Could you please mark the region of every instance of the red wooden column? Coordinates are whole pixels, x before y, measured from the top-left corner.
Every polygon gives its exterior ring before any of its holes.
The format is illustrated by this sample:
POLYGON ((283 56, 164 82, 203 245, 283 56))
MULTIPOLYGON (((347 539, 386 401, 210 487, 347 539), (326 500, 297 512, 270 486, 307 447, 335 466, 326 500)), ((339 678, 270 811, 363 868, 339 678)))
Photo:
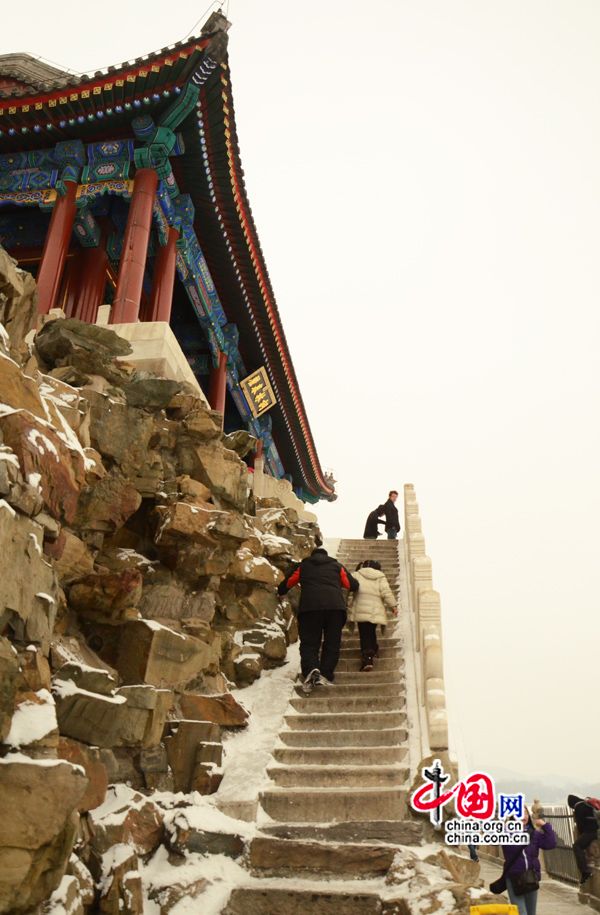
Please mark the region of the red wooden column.
POLYGON ((137 171, 128 216, 111 319, 112 323, 132 323, 138 319, 147 251, 152 221, 152 211, 159 178, 153 168, 142 168, 137 171))
POLYGON ((211 367, 210 378, 209 402, 212 409, 224 414, 225 410, 227 370, 227 355, 220 351, 219 356, 218 367, 211 367))
POLYGON ((98 310, 103 301, 107 276, 108 258, 105 245, 106 243, 104 235, 97 247, 83 249, 80 255, 80 274, 78 294, 75 316, 88 323, 95 323, 98 310))
POLYGON ((77 183, 72 181, 65 181, 65 194, 57 197, 52 214, 48 231, 46 237, 37 276, 38 298, 38 311, 42 314, 46 314, 55 307, 60 287, 66 258, 70 243, 76 211, 75 199, 77 188, 77 183))
POLYGON ((178 231, 171 227, 168 231, 167 243, 159 248, 154 268, 153 283, 149 306, 149 315, 148 320, 169 322, 171 314, 175 279, 177 250, 176 245, 179 235, 178 231))

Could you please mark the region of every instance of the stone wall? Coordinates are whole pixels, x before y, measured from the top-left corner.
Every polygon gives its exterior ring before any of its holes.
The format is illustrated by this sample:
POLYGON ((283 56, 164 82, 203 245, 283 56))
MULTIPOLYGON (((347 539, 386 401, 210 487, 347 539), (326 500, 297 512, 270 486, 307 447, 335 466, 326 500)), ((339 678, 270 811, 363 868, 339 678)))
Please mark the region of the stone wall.
POLYGON ((250 491, 248 468, 234 448, 245 450, 244 434, 223 438, 220 421, 193 386, 148 374, 127 361, 130 344, 108 328, 63 318, 46 322, 36 334, 35 284, 0 250, 0 336, 0 726, 0 912, 37 912, 60 883, 67 911, 142 912, 137 857, 185 839, 168 827, 168 812, 148 796, 154 791, 214 793, 221 778, 222 728, 245 727, 248 715, 229 693, 230 685, 245 686, 285 659, 287 645, 298 637, 291 604, 279 602, 275 590, 283 569, 312 550, 317 527, 274 499, 260 499, 250 491))
POLYGON ((406 545, 410 608, 413 618, 414 645, 419 675, 418 689, 419 699, 426 712, 430 750, 434 752, 448 750, 448 729, 443 664, 443 653, 440 594, 433 587, 431 559, 427 556, 418 505, 413 484, 406 484, 404 488, 405 540, 406 545))

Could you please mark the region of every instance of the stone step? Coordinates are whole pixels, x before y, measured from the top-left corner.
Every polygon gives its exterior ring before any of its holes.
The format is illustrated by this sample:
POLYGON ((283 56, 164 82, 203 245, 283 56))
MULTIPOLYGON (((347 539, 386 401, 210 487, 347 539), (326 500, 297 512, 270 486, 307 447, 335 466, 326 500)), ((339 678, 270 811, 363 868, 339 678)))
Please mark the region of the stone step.
POLYGON ((379 819, 401 819, 405 816, 407 789, 394 787, 386 788, 379 787, 354 789, 350 791, 346 788, 314 788, 310 789, 274 788, 265 789, 260 795, 259 800, 263 810, 272 819, 288 823, 316 823, 379 819))
POLYGON ((398 711, 387 711, 383 712, 365 712, 323 713, 305 714, 301 713, 286 715, 283 720, 290 730, 369 730, 402 727, 406 722, 406 713, 398 711))
MULTIPOLYGON (((403 653, 403 646, 386 646, 380 645, 378 660, 390 659, 401 660, 403 653)), ((359 645, 349 645, 343 640, 340 652, 340 659, 360 659, 361 654, 359 645)))
POLYGON ((407 730, 403 727, 380 728, 353 730, 338 729, 334 730, 307 729, 287 730, 279 732, 279 738, 283 746, 297 748, 335 748, 358 747, 393 747, 405 745, 407 738, 407 730))
POLYGON ((317 713, 358 713, 389 712, 398 711, 404 708, 406 704, 405 697, 398 692, 391 696, 372 695, 366 696, 351 696, 337 695, 335 686, 327 689, 325 696, 322 690, 315 690, 309 697, 292 699, 290 703, 291 707, 303 715, 317 713))
POLYGON ((392 864, 398 849, 393 845, 375 845, 364 843, 306 841, 290 839, 285 840, 272 836, 258 835, 252 840, 249 851, 249 864, 253 870, 274 875, 286 875, 292 872, 294 876, 300 875, 305 878, 307 874, 328 875, 345 875, 351 878, 385 874, 392 864))
POLYGON ((260 832, 280 839, 303 840, 314 840, 324 842, 377 843, 383 844, 415 846, 421 843, 423 835, 423 821, 411 820, 384 821, 363 821, 359 822, 351 821, 329 824, 288 824, 274 823, 262 826, 260 832))
MULTIPOLYGON (((402 649, 404 645, 403 639, 397 636, 383 636, 378 633, 378 643, 381 648, 397 648, 402 649)), ((356 635, 343 635, 343 647, 360 647, 360 638, 356 635)))
MULTIPOLYGON (((376 659, 376 667, 380 670, 398 670, 404 667, 404 660, 401 658, 382 658, 376 659)), ((336 668, 336 677, 338 672, 357 670, 356 667, 358 660, 351 658, 341 657, 336 668)))
POLYGON ((390 685, 404 682, 404 663, 402 662, 396 670, 382 670, 375 667, 373 671, 366 672, 362 672, 356 668, 348 670, 336 670, 333 688, 337 688, 340 685, 354 685, 359 683, 384 684, 390 685))
POLYGON ((272 766, 266 771, 274 784, 280 787, 299 788, 323 788, 328 787, 352 789, 366 787, 405 787, 409 769, 398 766, 377 765, 373 766, 336 766, 302 765, 300 766, 272 766))
POLYGON ((348 747, 324 748, 320 747, 300 748, 278 747, 273 750, 273 757, 278 763, 290 766, 314 765, 327 766, 372 766, 399 763, 406 759, 408 752, 408 748, 399 746, 381 746, 373 748, 359 747, 348 747))
POLYGON ((227 904, 221 915, 381 915, 382 908, 378 893, 366 893, 357 887, 356 891, 348 890, 332 890, 321 885, 311 888, 293 889, 288 886, 268 886, 266 881, 258 886, 255 884, 234 888, 227 904))
MULTIPOLYGON (((405 683, 403 678, 390 683, 382 682, 374 682, 370 678, 373 671, 361 673, 360 678, 356 683, 348 683, 340 681, 336 678, 336 682, 332 687, 316 688, 309 698, 323 698, 325 689, 336 697, 358 697, 362 696, 385 697, 392 697, 405 694, 405 683)), ((301 685, 297 684, 294 689, 296 695, 300 698, 306 698, 301 685)))

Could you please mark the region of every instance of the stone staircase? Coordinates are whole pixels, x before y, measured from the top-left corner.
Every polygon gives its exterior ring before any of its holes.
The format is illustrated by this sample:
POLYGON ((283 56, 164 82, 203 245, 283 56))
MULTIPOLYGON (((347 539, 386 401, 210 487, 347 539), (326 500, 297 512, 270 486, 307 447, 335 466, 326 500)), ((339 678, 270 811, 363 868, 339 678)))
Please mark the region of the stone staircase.
MULTIPOLYGON (((392 623, 380 639, 380 656, 372 672, 361 673, 358 634, 345 634, 334 686, 319 688, 307 698, 296 685, 268 774, 272 783, 260 796, 259 834, 251 843, 248 866, 256 879, 234 890, 225 911, 226 915, 343 915, 380 915, 386 910, 377 890, 376 879, 387 873, 398 845, 418 845, 422 837, 421 824, 405 818, 409 776, 405 679, 402 641, 392 623)), ((400 570, 398 541, 343 540, 337 556, 352 572, 361 559, 379 559, 393 589, 398 589, 400 570)))

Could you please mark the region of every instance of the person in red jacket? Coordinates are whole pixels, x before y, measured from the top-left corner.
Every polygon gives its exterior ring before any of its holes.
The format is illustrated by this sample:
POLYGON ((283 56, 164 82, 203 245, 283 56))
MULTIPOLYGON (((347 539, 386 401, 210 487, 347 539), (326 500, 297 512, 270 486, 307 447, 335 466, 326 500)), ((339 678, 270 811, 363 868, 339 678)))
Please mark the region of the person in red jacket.
POLYGON ((333 683, 335 671, 339 658, 342 630, 347 617, 343 589, 357 592, 359 584, 348 571, 322 548, 322 542, 318 539, 317 547, 307 559, 292 567, 278 587, 278 594, 283 597, 294 586, 300 586, 301 592, 298 615, 301 667, 304 691, 309 694, 314 687, 333 683))

